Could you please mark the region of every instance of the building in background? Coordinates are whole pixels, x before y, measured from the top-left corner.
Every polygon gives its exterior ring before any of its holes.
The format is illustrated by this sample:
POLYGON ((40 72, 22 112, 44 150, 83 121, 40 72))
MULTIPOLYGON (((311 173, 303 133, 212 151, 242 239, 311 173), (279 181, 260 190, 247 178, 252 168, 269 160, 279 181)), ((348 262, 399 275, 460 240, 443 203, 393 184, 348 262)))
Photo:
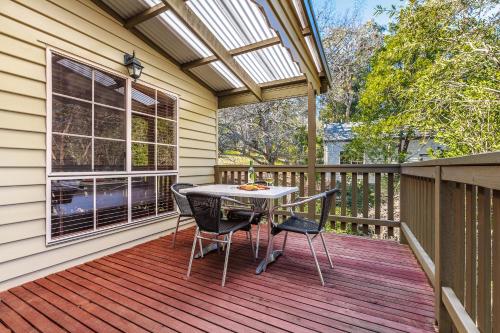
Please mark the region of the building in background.
MULTIPOLYGON (((326 165, 335 164, 372 164, 383 163, 383 161, 369 158, 365 155, 362 160, 352 160, 347 157, 346 151, 346 147, 354 138, 353 128, 357 123, 352 122, 350 123, 334 123, 325 125, 324 130, 324 161, 326 165)), ((429 139, 424 142, 421 137, 410 141, 408 149, 408 161, 410 162, 427 160, 431 158, 428 153, 429 149, 440 149, 439 145, 435 143, 433 139, 429 139)))

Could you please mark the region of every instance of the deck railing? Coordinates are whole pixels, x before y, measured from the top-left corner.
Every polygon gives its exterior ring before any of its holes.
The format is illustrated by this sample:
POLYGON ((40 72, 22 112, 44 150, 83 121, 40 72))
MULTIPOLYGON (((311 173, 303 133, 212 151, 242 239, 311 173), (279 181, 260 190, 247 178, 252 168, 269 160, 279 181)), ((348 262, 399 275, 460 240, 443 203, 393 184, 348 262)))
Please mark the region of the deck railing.
MULTIPOLYGON (((409 245, 435 288, 436 302, 436 317, 441 332, 451 332, 454 328, 460 332, 496 332, 500 327, 500 152, 471 156, 397 165, 316 165, 314 186, 309 187, 306 166, 255 166, 259 178, 265 173, 272 173, 274 185, 299 186, 299 196, 313 195, 309 191, 314 188, 316 193, 335 186, 341 190, 330 213, 330 222, 335 228, 373 234, 382 237, 392 237, 395 228, 401 242, 409 245)), ((221 166, 215 166, 216 183, 237 184, 248 182, 247 166, 221 166)), ((302 207, 301 213, 313 217, 318 215, 318 206, 302 207)), ((279 212, 281 217, 287 213, 279 212)))
MULTIPOLYGON (((356 233, 370 233, 382 237, 393 237, 396 228, 396 236, 399 232, 399 206, 397 202, 399 198, 399 165, 316 165, 314 184, 315 193, 309 193, 309 181, 307 173, 307 166, 256 166, 255 170, 258 178, 262 179, 267 172, 273 176, 273 184, 284 186, 297 186, 300 191, 292 196, 292 201, 297 196, 307 196, 336 187, 342 190, 332 206, 329 218, 332 227, 356 233)), ((217 183, 230 184, 242 184, 248 181, 247 166, 221 165, 215 167, 215 177, 217 183)), ((300 207, 300 213, 311 216, 319 215, 319 206, 300 207)), ((286 212, 279 212, 278 218, 286 216, 286 212)))
POLYGON ((490 332, 500 330, 500 152, 479 155, 406 164, 401 165, 401 218, 402 240, 410 245, 435 288, 436 300, 436 317, 439 323, 440 332, 450 332, 453 326, 461 332, 490 332))

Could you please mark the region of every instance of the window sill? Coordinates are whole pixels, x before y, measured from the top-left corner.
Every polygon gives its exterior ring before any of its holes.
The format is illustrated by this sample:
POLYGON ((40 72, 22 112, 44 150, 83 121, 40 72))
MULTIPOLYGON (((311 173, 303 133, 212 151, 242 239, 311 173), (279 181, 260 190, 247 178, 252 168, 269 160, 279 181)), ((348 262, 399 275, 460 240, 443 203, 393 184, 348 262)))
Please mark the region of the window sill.
POLYGON ((167 219, 170 219, 178 216, 179 214, 176 210, 175 212, 171 212, 158 216, 146 218, 131 222, 128 222, 106 228, 101 229, 96 231, 84 232, 65 237, 62 237, 57 239, 53 239, 49 242, 46 236, 46 247, 60 247, 68 245, 76 244, 81 242, 95 239, 101 237, 106 236, 141 226, 145 226, 151 224, 159 222, 163 222, 167 219))

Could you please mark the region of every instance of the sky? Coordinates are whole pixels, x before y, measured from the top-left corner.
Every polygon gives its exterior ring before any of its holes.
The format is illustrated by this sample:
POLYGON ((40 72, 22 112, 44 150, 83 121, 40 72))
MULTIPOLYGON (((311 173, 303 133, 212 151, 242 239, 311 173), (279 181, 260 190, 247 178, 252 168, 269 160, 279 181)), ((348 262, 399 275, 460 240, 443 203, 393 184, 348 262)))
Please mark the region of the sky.
POLYGON ((385 26, 389 22, 389 18, 387 15, 383 14, 375 16, 374 12, 377 5, 388 8, 392 5, 400 6, 405 1, 397 0, 360 0, 356 1, 350 0, 312 0, 316 8, 327 2, 332 2, 335 4, 335 8, 337 12, 342 13, 348 10, 353 10, 356 2, 360 5, 362 15, 362 19, 364 22, 372 19, 379 24, 385 26))

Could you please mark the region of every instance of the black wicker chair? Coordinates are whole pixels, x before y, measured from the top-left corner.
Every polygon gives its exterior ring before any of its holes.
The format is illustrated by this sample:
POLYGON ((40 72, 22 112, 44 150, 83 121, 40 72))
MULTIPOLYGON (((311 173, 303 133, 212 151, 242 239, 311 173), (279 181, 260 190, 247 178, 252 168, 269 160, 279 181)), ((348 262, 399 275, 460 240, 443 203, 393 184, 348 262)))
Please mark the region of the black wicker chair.
POLYGON ((319 234, 323 244, 331 268, 333 268, 333 263, 326 245, 323 235, 325 223, 327 222, 331 206, 333 195, 340 191, 337 189, 333 189, 307 198, 298 198, 293 202, 289 204, 285 204, 275 207, 275 211, 284 208, 288 209, 291 215, 290 217, 280 224, 274 225, 271 232, 272 237, 283 231, 285 232, 285 236, 282 248, 282 253, 284 253, 285 249, 288 232, 300 233, 305 235, 308 241, 309 246, 314 259, 321 283, 324 287, 324 280, 322 274, 313 245, 312 240, 319 234), (293 209, 295 207, 313 201, 322 199, 321 212, 319 223, 296 215, 293 209), (310 235, 314 235, 312 239, 310 235))
MULTIPOLYGON (((262 218, 268 214, 267 210, 268 200, 266 199, 254 198, 250 198, 249 202, 255 207, 253 211, 247 208, 245 209, 229 209, 227 214, 228 218, 241 219, 247 219, 253 214, 252 224, 257 225, 257 230, 255 250, 255 258, 258 258, 260 238, 260 225, 262 218)), ((255 184, 266 185, 267 183, 261 180, 257 180, 259 181, 255 181, 255 184)))
POLYGON ((189 277, 195 252, 197 239, 199 242, 200 252, 200 256, 203 257, 203 253, 202 240, 209 240, 226 245, 226 250, 224 267, 222 281, 223 288, 225 284, 228 261, 231 245, 233 233, 240 230, 248 231, 252 253, 254 256, 254 251, 251 233, 249 232, 251 228, 251 222, 253 218, 253 214, 248 218, 244 219, 240 218, 233 219, 229 218, 224 219, 222 212, 222 201, 228 201, 243 206, 247 205, 246 204, 233 199, 219 196, 215 196, 202 193, 187 193, 187 198, 194 216, 197 226, 193 242, 192 250, 188 268, 187 277, 189 277), (213 237, 203 237, 202 233, 206 234, 213 237), (224 236, 224 239, 219 239, 219 236, 224 236))
POLYGON ((181 194, 180 191, 182 189, 196 187, 196 185, 188 183, 176 183, 171 186, 171 190, 174 196, 174 199, 179 209, 180 214, 179 215, 177 221, 175 232, 174 231, 172 246, 175 247, 176 236, 180 223, 189 220, 193 218, 193 214, 190 207, 189 203, 185 195, 181 194))

